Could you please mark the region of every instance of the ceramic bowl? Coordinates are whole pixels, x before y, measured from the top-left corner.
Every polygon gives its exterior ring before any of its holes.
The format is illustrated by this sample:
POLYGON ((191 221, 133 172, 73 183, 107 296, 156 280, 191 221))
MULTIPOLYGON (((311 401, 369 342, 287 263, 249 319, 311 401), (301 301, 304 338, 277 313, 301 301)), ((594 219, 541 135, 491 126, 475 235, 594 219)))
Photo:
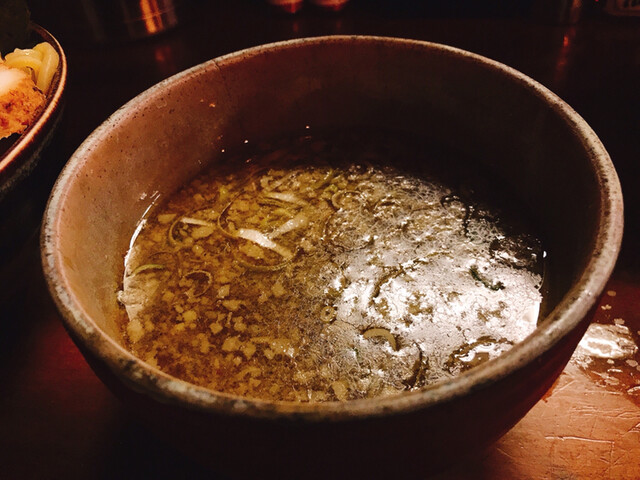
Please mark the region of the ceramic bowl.
POLYGON ((356 36, 302 39, 253 48, 214 59, 159 83, 118 110, 84 142, 67 164, 50 197, 42 233, 42 256, 49 287, 70 333, 99 376, 148 425, 192 455, 234 478, 381 478, 389 476, 422 478, 470 453, 480 451, 511 428, 543 395, 565 366, 589 322, 589 315, 613 268, 622 237, 622 197, 617 175, 604 147, 584 120, 557 96, 528 77, 500 63, 455 48, 421 41, 356 36), (138 222, 154 198, 170 193, 206 167, 215 168, 221 149, 247 140, 258 141, 298 129, 305 124, 313 128, 363 126, 400 128, 462 149, 500 176, 532 211, 543 232, 549 254, 545 313, 536 331, 507 353, 454 379, 421 390, 390 397, 343 402, 313 403, 264 402, 216 392, 175 379, 136 358, 123 347, 115 319, 123 258, 138 222))
POLYGON ((62 101, 66 86, 67 70, 67 62, 65 54, 60 44, 48 31, 33 22, 30 26, 30 38, 33 43, 47 42, 51 44, 57 52, 60 58, 57 71, 54 75, 43 110, 31 125, 20 135, 13 135, 0 141, 0 201, 12 190, 31 172, 38 162, 42 150, 50 140, 59 120, 62 109, 62 101))
POLYGON ((0 285, 0 304, 10 300, 25 279, 21 274, 34 252, 33 246, 37 246, 37 238, 47 195, 60 168, 49 174, 49 164, 46 160, 46 153, 61 118, 67 77, 67 63, 65 54, 59 42, 46 30, 35 24, 31 24, 30 41, 33 45, 47 40, 59 54, 60 62, 49 91, 44 109, 34 122, 20 135, 14 135, 0 140, 0 285), (39 164, 44 157, 46 164, 44 172, 40 171, 39 164), (31 244, 31 251, 24 247, 31 244))

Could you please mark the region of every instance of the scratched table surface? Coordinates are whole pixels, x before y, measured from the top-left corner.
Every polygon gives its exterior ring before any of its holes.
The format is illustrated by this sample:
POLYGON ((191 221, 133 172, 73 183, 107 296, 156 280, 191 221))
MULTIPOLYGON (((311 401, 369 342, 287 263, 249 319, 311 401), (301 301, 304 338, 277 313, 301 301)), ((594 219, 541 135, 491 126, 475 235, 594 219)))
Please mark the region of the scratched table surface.
POLYGON ((96 43, 85 11, 94 1, 30 1, 33 20, 55 33, 67 52, 70 72, 64 118, 34 174, 21 186, 30 205, 25 209, 22 246, 10 252, 0 251, 0 265, 14 265, 0 280, 4 298, 0 313, 0 478, 222 478, 177 452, 130 417, 124 407, 95 376, 63 329, 60 317, 47 292, 39 262, 37 230, 48 193, 61 167, 86 136, 124 102, 166 77, 221 54, 272 41, 325 34, 375 34, 427 40, 448 44, 482 54, 517 68, 555 91, 586 119, 606 145, 620 176, 625 197, 625 237, 619 261, 598 305, 596 317, 568 366, 543 399, 509 432, 491 448, 441 474, 438 479, 640 479, 640 259, 640 160, 640 19, 612 17, 601 11, 600 2, 586 2, 582 17, 576 24, 559 24, 539 15, 531 15, 530 2, 451 2, 392 0, 351 1, 343 11, 330 14, 306 5, 297 15, 282 14, 260 1, 190 2, 190 11, 178 27, 166 33, 141 40, 96 43))

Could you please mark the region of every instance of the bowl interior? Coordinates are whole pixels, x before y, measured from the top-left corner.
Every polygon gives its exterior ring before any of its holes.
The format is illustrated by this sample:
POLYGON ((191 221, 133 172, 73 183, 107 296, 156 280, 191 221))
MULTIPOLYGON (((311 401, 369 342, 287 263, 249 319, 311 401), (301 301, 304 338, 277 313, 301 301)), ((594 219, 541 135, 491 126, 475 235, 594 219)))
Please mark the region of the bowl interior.
MULTIPOLYGON (((603 231, 609 228, 611 210, 621 209, 617 178, 600 143, 584 122, 554 95, 517 72, 489 60, 451 48, 427 43, 377 38, 331 37, 287 42, 228 55, 189 70, 150 89, 117 112, 78 149, 57 183, 47 213, 43 239, 45 266, 54 295, 72 332, 96 352, 108 357, 114 367, 132 359, 118 344, 122 343, 114 318, 124 255, 137 223, 154 200, 173 192, 201 170, 220 161, 220 151, 246 141, 256 142, 309 126, 313 129, 327 127, 383 127, 404 130, 455 148, 501 178, 524 202, 541 228, 549 258, 546 276, 545 323, 566 321, 568 331, 582 318, 563 319, 561 310, 581 294, 576 286, 604 247, 603 231)), ((621 233, 620 222, 606 240, 613 240, 598 278, 588 285, 589 295, 598 294, 614 263, 621 233)))

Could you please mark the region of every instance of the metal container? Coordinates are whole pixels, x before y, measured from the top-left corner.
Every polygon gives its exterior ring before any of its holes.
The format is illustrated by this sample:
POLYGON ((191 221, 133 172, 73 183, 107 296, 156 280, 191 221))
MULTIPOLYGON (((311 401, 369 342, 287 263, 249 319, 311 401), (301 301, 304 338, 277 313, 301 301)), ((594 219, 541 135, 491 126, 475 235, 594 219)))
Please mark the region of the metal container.
POLYGON ((112 40, 129 40, 153 36, 176 27, 183 19, 186 14, 186 5, 178 0, 81 0, 83 13, 94 40, 98 42, 104 42, 112 40))

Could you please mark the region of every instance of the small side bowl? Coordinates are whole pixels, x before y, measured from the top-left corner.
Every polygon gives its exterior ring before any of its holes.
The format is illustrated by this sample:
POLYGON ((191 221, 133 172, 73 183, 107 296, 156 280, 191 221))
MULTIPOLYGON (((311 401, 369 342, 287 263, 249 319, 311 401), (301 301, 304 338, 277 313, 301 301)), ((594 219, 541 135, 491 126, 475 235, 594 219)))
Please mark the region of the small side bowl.
POLYGON ((623 231, 622 195, 615 169, 596 135, 578 114, 543 86, 507 66, 469 52, 433 43, 390 38, 337 36, 296 40, 258 47, 217 58, 161 82, 122 107, 84 142, 67 164, 50 197, 42 232, 42 259, 50 291, 74 340, 102 380, 147 424, 198 459, 235 478, 383 478, 387 476, 422 478, 470 453, 479 451, 504 434, 537 402, 561 372, 590 321, 589 314, 614 267, 623 231), (535 332, 507 353, 456 378, 422 390, 385 398, 316 404, 260 401, 208 390, 167 375, 132 355, 122 344, 115 317, 122 259, 134 230, 152 199, 172 192, 206 167, 215 168, 222 148, 298 130, 306 124, 313 128, 363 126, 400 128, 470 152, 491 171, 497 172, 533 213, 541 227, 550 253, 545 314, 535 332))
POLYGON ((39 25, 31 23, 31 37, 37 42, 49 42, 57 52, 60 59, 57 71, 54 76, 47 97, 45 106, 35 121, 20 135, 15 140, 11 137, 3 141, 4 151, 0 151, 0 201, 12 190, 35 168, 43 148, 47 145, 57 126, 61 114, 63 96, 66 88, 67 70, 67 62, 65 54, 60 44, 53 35, 39 25), (7 142, 13 142, 7 146, 7 142))
POLYGON ((45 41, 50 43, 58 53, 60 62, 47 95, 46 104, 38 117, 23 133, 0 140, 0 285, 0 305, 9 301, 17 290, 27 281, 23 273, 27 264, 32 263, 33 247, 36 242, 47 194, 59 170, 48 169, 42 173, 38 163, 46 154, 46 149, 53 137, 61 118, 67 79, 67 60, 63 49, 59 42, 44 28, 32 23, 30 37, 33 44, 45 41))

